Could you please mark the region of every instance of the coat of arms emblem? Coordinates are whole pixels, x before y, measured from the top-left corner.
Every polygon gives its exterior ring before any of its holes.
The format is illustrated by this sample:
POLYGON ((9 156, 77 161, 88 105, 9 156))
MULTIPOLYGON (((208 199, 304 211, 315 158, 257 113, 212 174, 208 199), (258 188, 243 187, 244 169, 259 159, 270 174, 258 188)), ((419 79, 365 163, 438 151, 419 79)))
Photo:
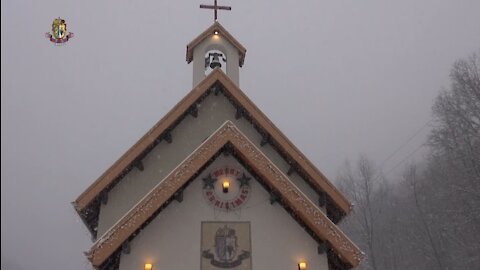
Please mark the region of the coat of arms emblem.
POLYGON ((55 18, 52 24, 52 32, 50 33, 46 33, 45 36, 50 39, 50 41, 56 44, 62 44, 66 42, 71 38, 73 37, 73 33, 68 32, 67 29, 67 25, 64 19, 60 18, 55 18))
POLYGON ((235 230, 230 228, 226 224, 223 228, 219 228, 216 233, 215 240, 215 252, 220 261, 226 261, 224 262, 232 261, 236 254, 238 245, 237 244, 237 237, 235 234, 235 230))
POLYGON ((251 255, 250 246, 249 223, 245 222, 227 222, 223 223, 209 222, 204 222, 202 225, 202 260, 204 260, 202 264, 202 270, 216 269, 220 268, 221 269, 244 270, 251 269, 251 255), (211 238, 206 240, 204 237, 211 238))

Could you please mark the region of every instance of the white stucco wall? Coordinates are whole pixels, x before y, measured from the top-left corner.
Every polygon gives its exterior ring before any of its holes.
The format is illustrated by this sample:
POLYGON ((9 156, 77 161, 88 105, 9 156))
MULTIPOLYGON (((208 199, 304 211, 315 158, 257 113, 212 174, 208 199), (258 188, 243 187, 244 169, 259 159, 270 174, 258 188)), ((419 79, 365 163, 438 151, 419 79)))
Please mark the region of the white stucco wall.
POLYGON ((270 204, 269 195, 257 181, 252 178, 250 182, 251 192, 249 199, 241 209, 234 212, 222 212, 214 209, 206 201, 202 194, 203 178, 216 169, 223 168, 227 164, 244 171, 239 163, 232 157, 225 157, 221 155, 211 165, 184 190, 183 202, 174 201, 167 207, 145 228, 132 240, 130 254, 122 254, 120 261, 120 270, 142 270, 145 263, 153 263, 153 267, 158 270, 167 269, 200 270, 201 238, 201 221, 249 221, 251 228, 252 269, 295 270, 299 261, 306 261, 309 269, 328 270, 326 254, 317 254, 317 244, 311 237, 278 203, 270 204))
MULTIPOLYGON (((235 116, 236 110, 223 94, 216 95, 210 94, 198 107, 198 117, 187 116, 172 132, 173 143, 169 144, 163 141, 156 146, 142 161, 144 165, 144 172, 134 168, 108 193, 108 203, 100 207, 98 230, 98 237, 103 234, 171 171, 181 162, 209 136, 227 120, 234 122, 251 141, 255 143, 276 166, 285 173, 289 170, 289 165, 270 145, 260 146, 261 136, 250 123, 243 118, 236 120, 235 116)), ((288 178, 314 202, 318 202, 318 196, 301 177, 294 173, 288 178)))

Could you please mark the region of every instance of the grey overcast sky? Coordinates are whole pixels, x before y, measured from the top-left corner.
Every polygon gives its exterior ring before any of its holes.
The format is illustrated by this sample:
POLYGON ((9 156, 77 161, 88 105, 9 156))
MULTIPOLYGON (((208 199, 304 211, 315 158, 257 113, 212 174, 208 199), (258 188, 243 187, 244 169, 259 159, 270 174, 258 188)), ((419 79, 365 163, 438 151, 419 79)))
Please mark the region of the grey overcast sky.
MULTIPOLYGON (((59 269, 90 269, 83 252, 91 246, 89 235, 70 204, 77 196, 132 145, 191 89, 191 66, 185 63, 185 45, 214 22, 212 12, 198 9, 199 4, 214 1, 108 0, 2 0, 1 5, 1 262, 2 270, 59 269), (53 46, 43 35, 50 30, 53 19, 59 16, 67 20, 68 30, 76 35, 66 46, 53 46)), ((288 1, 220 0, 220 4, 232 5, 232 12, 219 11, 219 21, 248 49, 245 64, 241 72, 240 87, 331 181, 347 157, 354 161, 362 152, 379 164, 431 118, 432 101, 441 89, 449 86, 449 71, 453 62, 480 49, 480 0, 320 0, 288 1)), ((381 168, 387 171, 412 152, 424 141, 429 128, 425 128, 381 168)))

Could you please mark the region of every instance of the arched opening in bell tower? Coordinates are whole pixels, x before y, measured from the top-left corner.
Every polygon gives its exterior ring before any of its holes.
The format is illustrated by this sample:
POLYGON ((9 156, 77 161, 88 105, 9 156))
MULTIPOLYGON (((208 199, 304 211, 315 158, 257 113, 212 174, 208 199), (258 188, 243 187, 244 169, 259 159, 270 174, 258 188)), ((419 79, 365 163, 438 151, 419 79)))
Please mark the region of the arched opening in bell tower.
POLYGON ((208 50, 205 54, 205 68, 204 72, 207 77, 215 68, 220 68, 224 73, 228 72, 226 71, 227 61, 227 57, 225 53, 224 54, 221 50, 215 49, 211 49, 213 50, 208 50))

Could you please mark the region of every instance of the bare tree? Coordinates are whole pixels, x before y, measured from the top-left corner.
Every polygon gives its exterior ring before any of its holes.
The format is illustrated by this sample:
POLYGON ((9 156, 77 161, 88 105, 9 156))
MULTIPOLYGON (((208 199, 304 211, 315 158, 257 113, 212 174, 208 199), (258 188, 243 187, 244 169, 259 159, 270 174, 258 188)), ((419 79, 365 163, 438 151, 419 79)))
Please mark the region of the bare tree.
POLYGON ((411 188, 413 197, 413 201, 415 206, 416 211, 418 211, 418 220, 421 222, 422 228, 425 232, 428 240, 428 244, 431 248, 433 252, 434 258, 439 268, 437 269, 445 269, 444 265, 443 265, 439 250, 433 236, 432 230, 430 225, 427 219, 427 214, 422 207, 421 203, 419 199, 419 189, 418 185, 419 185, 417 177, 417 170, 416 166, 412 163, 407 169, 404 174, 404 178, 407 185, 411 188))
POLYGON ((440 94, 433 107, 433 111, 435 119, 435 126, 431 133, 429 141, 432 148, 432 156, 430 162, 430 173, 433 185, 441 187, 441 200, 437 200, 436 203, 441 203, 446 216, 452 225, 445 224, 445 230, 452 246, 460 247, 454 252, 460 256, 464 256, 464 262, 471 264, 480 262, 480 258, 478 254, 480 238, 480 182, 480 51, 465 59, 461 59, 454 64, 450 74, 452 83, 450 89, 440 94))
POLYGON ((456 168, 476 191, 480 191, 480 79, 480 55, 474 54, 465 60, 463 59, 456 62, 451 71, 451 75, 452 85, 450 90, 442 92, 437 98, 433 107, 435 126, 432 131, 430 137, 430 144, 434 153, 448 159, 452 168, 456 168))
POLYGON ((355 205, 353 213, 346 217, 341 225, 346 232, 366 253, 368 259, 357 269, 391 269, 400 270, 415 269, 450 270, 477 269, 480 263, 480 178, 480 52, 457 62, 453 65, 451 72, 451 87, 439 94, 433 106, 434 124, 428 140, 430 154, 423 160, 407 167, 402 179, 395 179, 388 181, 376 171, 372 163, 364 155, 359 159, 354 169, 347 163, 337 178, 337 185, 355 205))
POLYGON ((371 162, 363 155, 357 162, 357 169, 355 173, 352 170, 348 162, 338 180, 340 183, 341 188, 350 198, 355 205, 355 213, 347 223, 358 229, 356 233, 361 239, 362 243, 365 243, 365 247, 368 255, 368 264, 372 269, 377 270, 378 268, 375 249, 376 241, 376 218, 379 214, 375 196, 376 189, 378 189, 376 175, 371 162))

